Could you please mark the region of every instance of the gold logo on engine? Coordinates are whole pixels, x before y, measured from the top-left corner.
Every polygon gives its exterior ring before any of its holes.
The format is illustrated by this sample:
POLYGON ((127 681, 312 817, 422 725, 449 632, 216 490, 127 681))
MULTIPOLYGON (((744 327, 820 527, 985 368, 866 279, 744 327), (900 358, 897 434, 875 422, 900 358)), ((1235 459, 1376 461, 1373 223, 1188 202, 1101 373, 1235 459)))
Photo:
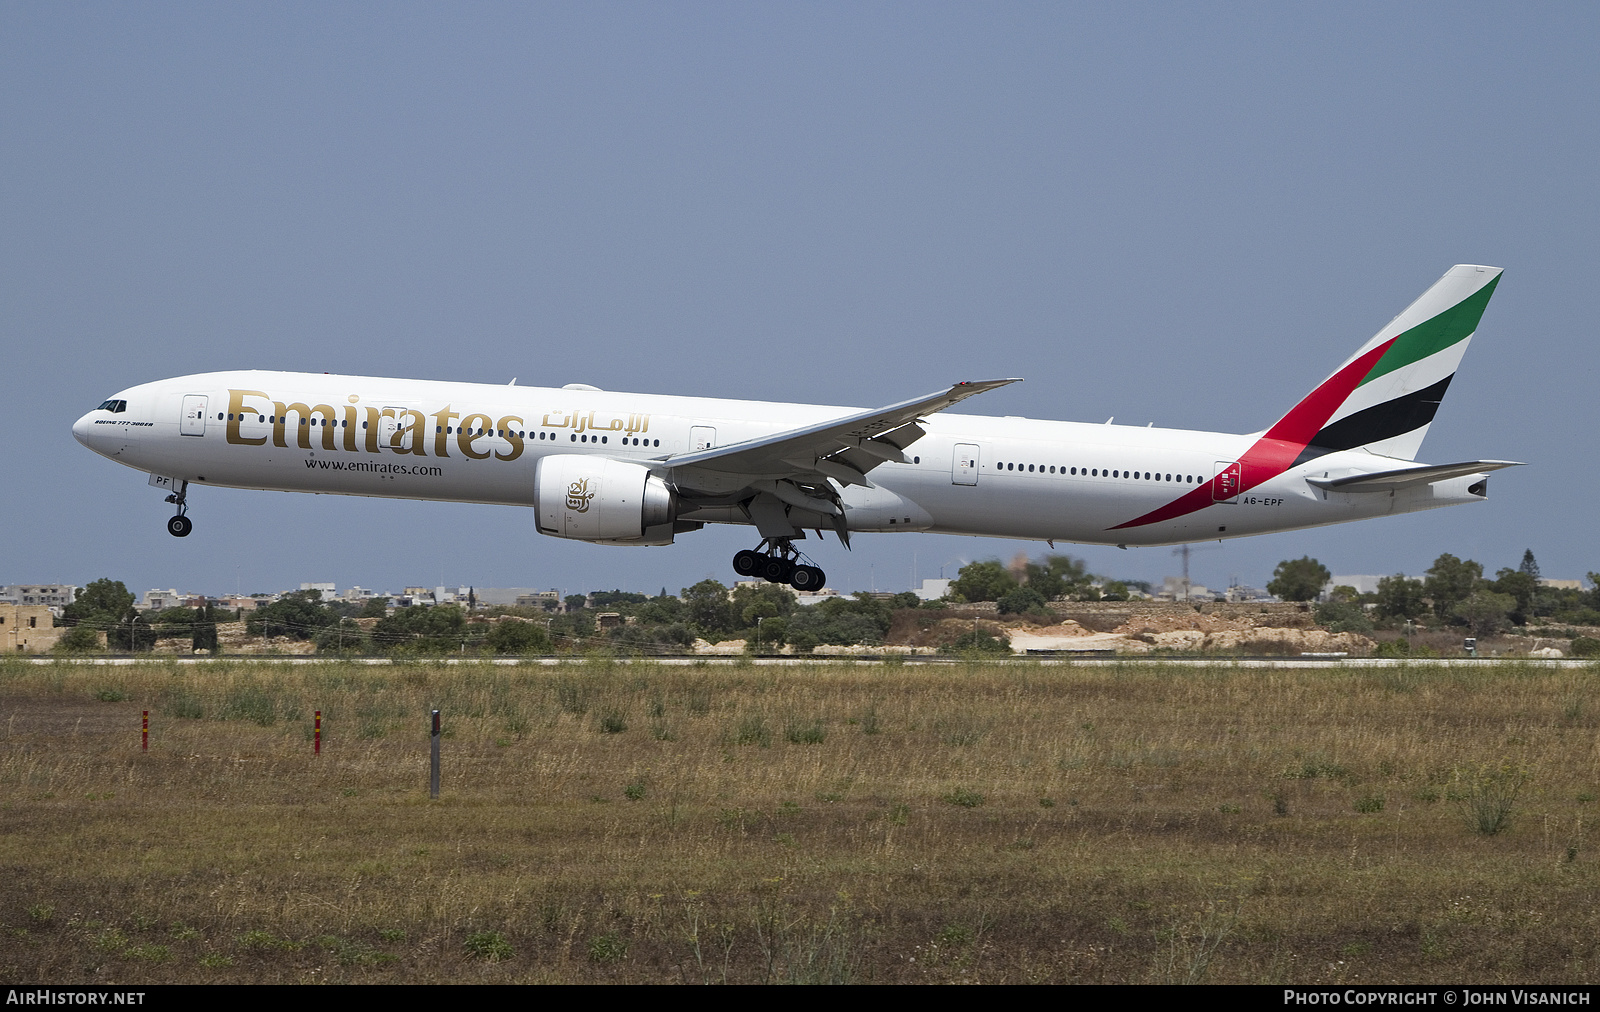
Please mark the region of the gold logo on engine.
POLYGON ((584 513, 588 510, 595 493, 588 490, 589 479, 585 478, 570 483, 567 492, 567 508, 575 512, 584 513))

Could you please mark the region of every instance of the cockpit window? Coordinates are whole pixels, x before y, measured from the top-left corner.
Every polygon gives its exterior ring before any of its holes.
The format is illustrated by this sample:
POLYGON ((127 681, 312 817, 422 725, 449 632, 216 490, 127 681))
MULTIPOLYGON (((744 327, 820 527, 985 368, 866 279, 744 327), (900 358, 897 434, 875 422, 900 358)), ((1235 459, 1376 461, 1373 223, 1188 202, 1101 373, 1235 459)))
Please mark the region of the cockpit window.
POLYGON ((126 411, 127 405, 126 400, 118 399, 110 399, 103 402, 99 405, 97 410, 105 410, 114 413, 122 413, 126 411))

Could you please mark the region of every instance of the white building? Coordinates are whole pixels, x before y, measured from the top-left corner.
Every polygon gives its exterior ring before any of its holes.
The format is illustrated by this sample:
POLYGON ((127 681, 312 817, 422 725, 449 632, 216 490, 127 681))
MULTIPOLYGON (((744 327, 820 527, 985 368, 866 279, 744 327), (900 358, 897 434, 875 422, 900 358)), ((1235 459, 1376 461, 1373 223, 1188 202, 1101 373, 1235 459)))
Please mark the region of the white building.
POLYGON ((139 606, 141 610, 153 610, 157 611, 184 606, 188 597, 174 589, 151 589, 146 592, 142 602, 139 606))
POLYGON ((950 586, 953 580, 949 579, 939 579, 927 578, 922 581, 922 586, 912 591, 919 599, 926 602, 940 600, 949 594, 950 586))
POLYGON ((52 609, 54 613, 59 614, 59 609, 73 602, 77 588, 73 585, 45 585, 34 584, 0 586, 0 603, 24 606, 44 606, 52 609))
POLYGON ((1358 594, 1372 594, 1377 592, 1379 581, 1387 577, 1383 575, 1334 575, 1324 587, 1323 592, 1324 597, 1329 596, 1335 587, 1346 586, 1354 588, 1358 594))

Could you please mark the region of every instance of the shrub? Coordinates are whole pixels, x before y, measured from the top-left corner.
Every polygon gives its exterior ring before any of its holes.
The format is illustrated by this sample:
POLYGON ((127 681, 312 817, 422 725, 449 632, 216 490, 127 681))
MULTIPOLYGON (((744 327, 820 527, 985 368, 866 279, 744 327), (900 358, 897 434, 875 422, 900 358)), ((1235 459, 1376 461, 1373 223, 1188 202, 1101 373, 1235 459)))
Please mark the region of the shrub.
POLYGON ((464 943, 464 948, 471 957, 488 962, 497 962, 509 959, 514 955, 511 945, 505 936, 497 931, 485 931, 469 935, 464 943))
POLYGON ((942 798, 946 803, 960 807, 969 808, 975 808, 981 806, 985 800, 985 796, 979 792, 966 788, 957 788, 942 798))
POLYGON ((742 745, 753 744, 763 747, 769 747, 771 743, 771 732, 764 719, 760 714, 743 717, 741 721, 735 736, 735 742, 742 745))
POLYGON ((1496 835, 1509 827, 1516 798, 1528 776, 1523 769, 1509 765, 1479 769, 1468 777, 1463 789, 1455 795, 1468 826, 1481 835, 1489 836, 1496 835))
POLYGON ((626 956, 628 948, 628 943, 613 931, 594 937, 590 942, 588 949, 589 958, 595 963, 606 963, 617 962, 626 956))
POLYGON ((1600 639, 1580 636, 1575 638, 1571 642, 1570 651, 1573 656, 1589 658, 1600 657, 1600 639))
POLYGON ((1314 611, 1314 619, 1320 625, 1335 633, 1347 632, 1360 633, 1371 632, 1374 627, 1361 605, 1354 602, 1340 601, 1318 605, 1314 611))
POLYGON ((795 744, 820 744, 824 742, 826 734, 823 723, 820 719, 814 719, 807 721, 796 718, 791 718, 785 722, 785 739, 789 742, 795 744))
POLYGON ((101 648, 99 636, 96 630, 86 625, 78 625, 67 630, 57 642, 53 649, 58 653, 70 655, 88 654, 98 652, 101 648))
POLYGON ((1009 655, 1011 651, 1009 638, 1002 633, 998 635, 981 627, 964 633, 948 646, 941 648, 941 652, 962 655, 1009 655))

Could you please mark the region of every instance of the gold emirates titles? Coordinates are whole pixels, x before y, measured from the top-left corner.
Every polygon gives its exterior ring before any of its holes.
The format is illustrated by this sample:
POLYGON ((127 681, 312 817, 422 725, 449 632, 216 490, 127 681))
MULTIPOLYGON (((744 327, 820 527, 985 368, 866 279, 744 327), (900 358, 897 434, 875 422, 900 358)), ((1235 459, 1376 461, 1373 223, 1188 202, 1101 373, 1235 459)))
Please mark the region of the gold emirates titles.
MULTIPOLYGON (((496 419, 485 413, 458 413, 448 404, 431 414, 415 408, 359 406, 360 395, 349 394, 348 403, 337 410, 333 405, 275 401, 263 391, 230 389, 225 441, 240 445, 266 445, 269 435, 249 436, 240 430, 247 414, 256 416, 258 424, 271 418, 273 446, 287 448, 287 416, 297 414, 297 446, 312 450, 312 429, 320 430, 321 449, 376 453, 383 450, 429 457, 428 440, 420 437, 431 418, 435 426, 432 456, 448 459, 451 438, 465 458, 515 460, 524 452, 523 417, 509 414, 496 419), (497 436, 510 444, 509 452, 475 448, 476 441, 497 436), (394 423, 383 441, 385 419, 394 423)), ((585 413, 553 411, 542 416, 541 428, 573 430, 574 434, 588 432, 613 432, 632 435, 648 432, 650 414, 629 414, 604 420, 596 418, 597 410, 585 413)))

